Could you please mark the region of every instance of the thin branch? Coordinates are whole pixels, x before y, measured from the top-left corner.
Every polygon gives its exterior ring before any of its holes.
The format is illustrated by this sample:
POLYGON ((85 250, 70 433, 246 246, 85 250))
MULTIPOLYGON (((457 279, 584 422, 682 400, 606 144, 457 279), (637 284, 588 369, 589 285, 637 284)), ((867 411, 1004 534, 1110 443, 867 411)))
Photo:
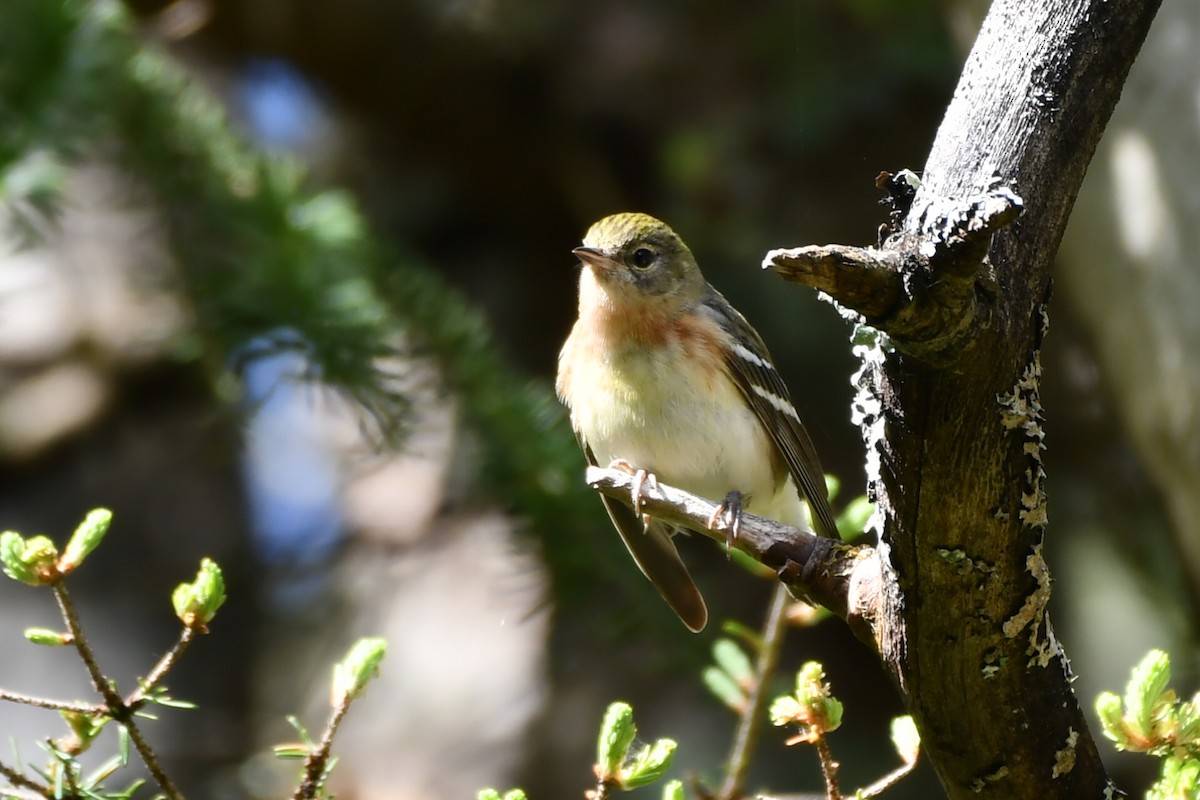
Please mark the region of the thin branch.
POLYGON ((879 795, 896 784, 915 769, 919 760, 915 759, 906 763, 869 785, 857 791, 860 798, 871 798, 879 795))
POLYGON ((613 791, 617 788, 615 780, 610 777, 598 780, 597 785, 595 789, 585 793, 586 800, 608 800, 612 797, 613 791))
POLYGON ((48 787, 44 787, 35 782, 16 770, 0 762, 0 776, 2 776, 15 788, 27 790, 35 793, 35 797, 44 798, 52 797, 52 790, 48 787))
MULTIPOLYGON (((874 626, 882 617, 879 607, 882 578, 878 553, 869 546, 847 544, 746 512, 742 517, 738 535, 733 545, 776 572, 782 582, 814 600, 848 622, 859 637, 874 647, 878 646, 874 626)), ((710 530, 707 526, 718 504, 660 482, 655 486, 643 485, 641 510, 652 516, 703 534, 725 546, 727 532, 710 530)), ((585 474, 588 486, 607 496, 630 504, 633 477, 620 470, 590 467, 585 474)))
POLYGON ((353 699, 352 695, 346 694, 334 709, 317 748, 311 751, 305 759, 304 777, 293 796, 293 800, 314 800, 325 776, 335 734, 353 699))
POLYGON ((964 199, 928 199, 924 208, 911 215, 911 229, 889 238, 882 248, 829 245, 770 250, 763 261, 763 269, 772 269, 787 280, 816 288, 859 316, 859 320, 887 333, 894 347, 934 365, 943 365, 956 359, 990 323, 995 280, 985 259, 994 234, 1016 220, 1023 211, 1023 200, 1005 187, 1001 187, 964 199))
POLYGON ((197 628, 189 625, 184 625, 179 638, 171 649, 161 657, 159 661, 145 678, 139 682, 139 687, 131 693, 124 703, 129 709, 135 709, 144 702, 147 695, 153 691, 175 665, 196 636, 197 628))
POLYGON ((32 696, 0 689, 0 701, 6 701, 51 710, 62 711, 95 716, 103 716, 109 713, 107 706, 98 704, 92 704, 54 700, 32 696))
POLYGON ((64 620, 72 637, 72 643, 84 664, 92 681, 94 687, 104 700, 109 711, 117 719, 124 715, 124 705, 122 699, 100 668, 88 641, 84 635, 70 596, 63 579, 60 578, 51 584, 64 620))
POLYGON ((767 683, 776 670, 784 636, 788 626, 786 611, 788 605, 792 600, 787 588, 781 583, 776 586, 764 627, 753 684, 739 718, 724 780, 717 796, 721 800, 736 800, 742 796, 742 791, 751 756, 756 743, 763 710, 767 696, 767 683))
POLYGON ((786 280, 815 288, 828 294, 845 307, 854 310, 867 319, 879 318, 891 312, 902 299, 903 256, 897 250, 837 245, 811 245, 802 247, 770 250, 765 257, 761 267, 774 271, 786 280))
POLYGON ((68 591, 62 577, 51 584, 65 622, 72 637, 72 643, 83 661, 96 690, 103 697, 110 716, 125 728, 140 757, 157 784, 169 800, 184 800, 182 795, 158 762, 157 758, 135 722, 131 707, 127 706, 110 681, 105 677, 83 632, 68 591))
POLYGON ((814 743, 820 758, 822 772, 826 785, 828 800, 841 800, 842 796, 838 784, 837 773, 840 765, 833 759, 825 735, 817 736, 814 743))
POLYGON ((174 784, 158 762, 157 757, 130 715, 128 719, 121 723, 124 727, 143 762, 157 783, 169 800, 183 800, 183 796, 174 784))

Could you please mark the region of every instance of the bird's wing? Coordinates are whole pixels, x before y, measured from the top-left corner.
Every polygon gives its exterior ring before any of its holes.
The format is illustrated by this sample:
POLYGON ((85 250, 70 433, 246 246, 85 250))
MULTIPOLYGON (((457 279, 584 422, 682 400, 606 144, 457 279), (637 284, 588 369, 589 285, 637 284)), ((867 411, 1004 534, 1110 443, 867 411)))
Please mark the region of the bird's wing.
MULTIPOLYGON (((612 522, 639 568, 685 625, 693 632, 700 632, 707 624, 708 614, 705 602, 671 540, 670 531, 663 523, 654 521, 645 529, 639 516, 628 506, 618 500, 602 495, 601 499, 612 522)), ((590 447, 580 440, 589 464, 595 466, 596 461, 590 447)))
POLYGON ((823 473, 816 450, 795 409, 786 386, 776 369, 760 336, 738 311, 710 286, 704 303, 736 344, 727 351, 726 359, 730 374, 781 454, 794 481, 808 502, 817 531, 820 535, 835 539, 839 538, 835 520, 829 501, 823 473))

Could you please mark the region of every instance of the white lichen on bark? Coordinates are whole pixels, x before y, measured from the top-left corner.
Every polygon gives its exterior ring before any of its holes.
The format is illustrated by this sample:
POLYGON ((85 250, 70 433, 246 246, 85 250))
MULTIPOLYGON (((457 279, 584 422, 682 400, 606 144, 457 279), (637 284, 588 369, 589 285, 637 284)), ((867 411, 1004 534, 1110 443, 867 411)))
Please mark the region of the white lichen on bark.
POLYGON ((1076 747, 1079 737, 1079 732, 1070 727, 1064 747, 1055 752, 1055 763, 1052 769, 1052 778, 1057 778, 1068 773, 1074 768, 1075 762, 1076 747))

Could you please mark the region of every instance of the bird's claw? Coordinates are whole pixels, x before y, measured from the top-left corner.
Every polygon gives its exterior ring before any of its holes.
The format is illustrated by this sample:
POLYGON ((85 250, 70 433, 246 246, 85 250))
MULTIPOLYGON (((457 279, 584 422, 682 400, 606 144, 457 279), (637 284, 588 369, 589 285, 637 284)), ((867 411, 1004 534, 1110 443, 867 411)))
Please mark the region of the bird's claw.
POLYGON ((727 551, 731 549, 739 534, 743 511, 743 497, 740 491, 732 490, 725 497, 721 504, 717 506, 708 521, 708 528, 715 531, 723 528, 726 532, 726 545, 727 551))
POLYGON ((610 463, 609 468, 621 470, 632 476, 633 480, 631 491, 631 496, 635 513, 643 517, 644 524, 648 526, 649 522, 648 515, 644 515, 641 510, 645 488, 649 487, 653 491, 658 491, 658 481, 656 475, 643 469, 637 468, 624 459, 617 459, 610 463))

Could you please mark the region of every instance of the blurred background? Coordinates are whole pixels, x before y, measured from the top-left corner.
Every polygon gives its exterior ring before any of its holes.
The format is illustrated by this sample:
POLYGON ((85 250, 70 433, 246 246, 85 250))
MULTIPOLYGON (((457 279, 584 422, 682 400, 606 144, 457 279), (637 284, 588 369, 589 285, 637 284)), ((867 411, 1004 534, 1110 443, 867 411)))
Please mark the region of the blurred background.
MULTIPOLYGON (((319 731, 327 711, 328 667, 358 635, 383 634, 391 644, 382 677, 345 724, 334 785, 344 798, 452 798, 520 784, 534 797, 577 797, 591 782, 595 729, 610 700, 632 701, 644 739, 678 737, 677 774, 716 784, 735 721, 698 678, 720 626, 690 636, 631 565, 582 478, 583 463, 551 392, 556 354, 574 318, 577 268, 570 253, 592 220, 619 210, 644 210, 668 221, 690 244, 711 282, 751 319, 768 343, 845 502, 864 490, 862 442, 850 421, 851 329, 828 304, 757 269, 766 249, 812 243, 872 244, 886 215, 873 182, 880 170, 920 169, 986 4, 927 0, 826 0, 759 4, 502 0, 141 0, 127 4, 5 0, 0 67, 0 528, 64 538, 92 506, 114 509, 114 532, 72 581, 102 664, 127 687, 177 635, 166 598, 206 554, 222 563, 231 600, 167 683, 200 710, 167 714, 149 730, 189 797, 281 798, 295 775, 269 756, 270 744, 294 739, 287 713, 319 731)), ((1061 253, 1045 367, 1055 631, 1073 661, 1081 703, 1124 685, 1129 668, 1153 645, 1172 652, 1179 691, 1195 689, 1200 566, 1200 200, 1191 166, 1200 152, 1200 5, 1166 0, 1088 177, 1061 253)), ((784 652, 781 691, 802 661, 820 659, 847 713, 832 743, 846 787, 865 785, 896 765, 886 725, 903 708, 876 660, 838 622, 792 633, 784 652)), ((69 652, 26 645, 24 627, 58 625, 50 597, 9 581, 0 584, 0 687, 55 697, 89 696, 84 673, 69 652)), ((771 587, 702 542, 684 546, 717 619, 761 625, 771 587)), ((747 788, 783 793, 820 790, 817 757, 766 733, 747 788)), ((0 705, 0 730, 36 762, 36 740, 62 732, 53 714, 0 705)), ((1119 785, 1134 791, 1147 782, 1146 764, 1109 753, 1119 785)), ((937 787, 927 764, 890 796, 928 797, 937 787)))

